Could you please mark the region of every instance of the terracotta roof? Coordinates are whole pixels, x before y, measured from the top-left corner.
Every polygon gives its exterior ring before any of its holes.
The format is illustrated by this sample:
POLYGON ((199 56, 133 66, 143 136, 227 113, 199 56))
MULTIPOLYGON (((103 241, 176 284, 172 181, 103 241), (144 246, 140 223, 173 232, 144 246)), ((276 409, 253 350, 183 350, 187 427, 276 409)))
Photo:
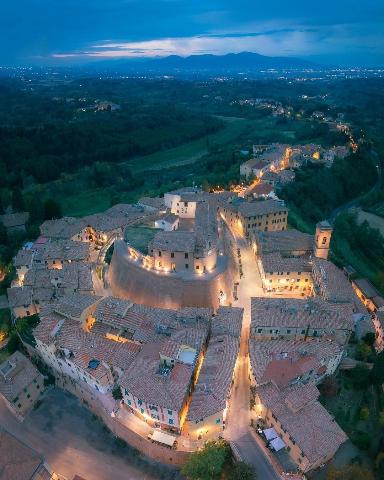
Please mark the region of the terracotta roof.
POLYGON ((189 232, 176 230, 171 232, 162 231, 157 233, 150 244, 150 248, 162 251, 191 252, 194 252, 196 243, 195 236, 193 232, 189 232))
POLYGON ((31 266, 34 253, 32 250, 20 249, 22 250, 19 250, 14 260, 14 263, 15 267, 20 267, 24 266, 29 267, 31 266))
POLYGON ((260 253, 275 253, 273 252, 289 253, 295 251, 313 251, 314 239, 313 235, 306 234, 294 229, 283 230, 285 231, 255 232, 254 237, 260 253))
POLYGON ((375 287, 373 285, 368 279, 364 278, 358 278, 353 280, 353 283, 361 290, 365 297, 371 299, 375 297, 379 296, 379 294, 375 287))
POLYGON ((174 224, 179 218, 178 216, 172 213, 167 213, 163 215, 159 218, 159 220, 164 221, 168 223, 174 224))
POLYGON ((34 332, 36 338, 43 343, 48 345, 54 342, 57 348, 66 350, 71 352, 71 360, 82 369, 87 371, 87 373, 97 379, 103 378, 109 370, 107 366, 121 369, 123 371, 128 368, 131 363, 140 350, 141 346, 131 341, 123 342, 119 342, 106 338, 104 333, 93 332, 93 328, 90 332, 84 330, 80 324, 75 320, 61 317, 53 312, 53 315, 46 310, 43 317, 34 332), (94 359, 100 362, 96 368, 89 368, 89 362, 94 359))
POLYGON ((260 259, 265 273, 290 272, 311 272, 312 268, 307 258, 303 257, 283 257, 280 252, 273 252, 275 253, 261 254, 260 259))
POLYGON ((113 297, 106 297, 99 302, 93 315, 97 323, 103 323, 117 329, 121 332, 123 336, 129 336, 134 340, 141 342, 159 341, 175 333, 180 330, 188 331, 188 327, 196 327, 207 330, 212 313, 210 309, 206 308, 194 308, 189 307, 178 310, 173 310, 147 306, 133 303, 129 301, 113 297))
POLYGON ((158 209, 162 209, 165 208, 164 198, 156 197, 141 197, 138 201, 139 206, 140 205, 147 206, 158 209))
POLYGON ((147 215, 142 208, 134 205, 126 204, 117 204, 104 212, 91 215, 82 218, 82 221, 96 230, 100 232, 110 232, 117 229, 125 227, 141 219, 147 215))
POLYGON ((69 239, 75 235, 79 233, 86 227, 86 223, 81 219, 76 218, 72 217, 64 217, 60 219, 51 220, 47 220, 40 226, 40 230, 41 234, 47 237, 61 239, 69 239))
POLYGON ((267 167, 269 164, 269 162, 265 160, 261 160, 260 158, 253 158, 249 160, 248 160, 241 165, 245 165, 252 169, 261 169, 267 167))
POLYGON ((54 304, 54 311, 66 317, 71 318, 78 319, 85 310, 93 306, 96 306, 97 302, 103 297, 94 295, 87 295, 73 294, 64 296, 54 304))
POLYGON ((34 259, 37 262, 41 262, 54 260, 71 261, 84 261, 88 259, 90 250, 90 246, 89 243, 67 240, 53 240, 47 243, 41 248, 37 250, 34 259))
POLYGON ((239 205, 238 208, 239 213, 244 217, 248 217, 260 215, 264 215, 282 212, 288 212, 287 208, 282 201, 276 200, 271 200, 244 202, 239 205))
POLYGON ((259 397, 262 404, 272 411, 276 418, 308 459, 311 464, 319 461, 323 458, 334 455, 338 449, 348 438, 341 428, 338 425, 334 419, 316 399, 319 394, 318 390, 312 385, 302 385, 291 387, 281 390, 271 382, 257 387, 256 388, 256 393, 259 397))
POLYGON ((313 378, 321 378, 325 372, 322 367, 327 364, 332 359, 340 355, 342 351, 341 347, 335 342, 328 340, 315 339, 306 341, 296 340, 269 340, 263 341, 250 339, 249 344, 249 350, 252 369, 256 382, 261 384, 272 380, 278 387, 285 387, 294 381, 311 371, 314 372, 313 378))
POLYGON ((251 321, 252 331, 261 326, 280 327, 301 327, 305 328, 309 325, 313 328, 322 328, 334 330, 353 330, 353 304, 337 304, 328 302, 319 298, 307 299, 290 299, 270 298, 266 299, 260 298, 251 298, 251 321))
POLYGON ((63 296, 69 290, 80 293, 91 293, 93 290, 93 283, 91 265, 73 262, 63 265, 62 269, 50 269, 45 267, 39 268, 33 267, 26 272, 24 279, 24 286, 29 286, 33 288, 33 298, 39 298, 38 292, 42 290, 49 290, 53 299, 53 293, 59 296, 63 296))
POLYGON ((244 309, 237 307, 227 307, 221 306, 218 310, 216 316, 212 320, 211 325, 211 329, 212 335, 230 335, 240 339, 244 309))
POLYGON ((273 193, 274 189, 271 185, 264 183, 260 183, 256 185, 249 191, 250 194, 257 195, 269 195, 272 191, 273 193))
POLYGON ((187 396, 194 369, 193 367, 185 364, 178 363, 166 374, 162 374, 160 370, 160 361, 159 352, 162 347, 162 343, 157 342, 144 345, 141 351, 131 365, 129 369, 122 377, 120 382, 121 386, 134 396, 148 404, 152 404, 177 411, 181 410, 187 396))
POLYGON ((313 268, 312 266, 314 280, 320 290, 322 297, 330 301, 344 303, 358 301, 350 282, 341 269, 340 269, 330 261, 316 258, 313 258, 313 268))
POLYGON ((33 292, 31 287, 26 286, 24 287, 16 287, 8 288, 7 291, 9 306, 12 308, 22 307, 31 305, 33 301, 33 292))
POLYGON ((0 392, 8 401, 12 403, 22 390, 32 383, 34 379, 38 378, 41 374, 39 372, 29 360, 29 359, 18 351, 16 351, 0 365, 0 392))
POLYGON ((0 476, 1 480, 32 480, 35 474, 44 461, 41 455, 9 433, 0 427, 0 476))
POLYGON ((229 335, 220 335, 213 334, 209 343, 200 372, 198 380, 193 393, 187 416, 187 420, 194 421, 202 419, 221 411, 225 409, 227 397, 229 393, 235 365, 238 354, 239 346, 239 339, 229 335))

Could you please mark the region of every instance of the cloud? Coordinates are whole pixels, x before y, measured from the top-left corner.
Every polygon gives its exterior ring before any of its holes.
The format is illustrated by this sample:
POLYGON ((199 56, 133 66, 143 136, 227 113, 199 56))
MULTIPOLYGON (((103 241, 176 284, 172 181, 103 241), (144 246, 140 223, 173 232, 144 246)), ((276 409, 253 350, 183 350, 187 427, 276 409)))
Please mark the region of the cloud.
POLYGON ((355 30, 353 25, 335 25, 333 26, 313 26, 309 28, 302 26, 253 32, 209 33, 211 34, 181 37, 161 38, 139 41, 111 41, 97 42, 84 51, 52 54, 54 58, 84 57, 107 58, 143 57, 165 56, 175 54, 183 56, 204 53, 223 54, 231 52, 236 53, 244 51, 252 51, 271 56, 286 55, 306 56, 323 54, 332 51, 342 50, 356 40, 361 43, 355 47, 357 50, 370 48, 379 51, 383 46, 383 38, 374 33, 363 35, 355 30))
POLYGON ((54 58, 58 61, 86 58, 165 55, 175 53, 183 55, 202 52, 221 53, 249 50, 269 55, 338 55, 341 59, 346 51, 362 58, 360 51, 370 49, 378 55, 383 52, 384 22, 384 3, 380 0, 369 0, 369 6, 358 0, 322 0, 321 5, 302 0, 214 0, 20 0, 13 2, 9 0, 0 0, 0 63, 24 63, 38 58, 42 61, 54 58))

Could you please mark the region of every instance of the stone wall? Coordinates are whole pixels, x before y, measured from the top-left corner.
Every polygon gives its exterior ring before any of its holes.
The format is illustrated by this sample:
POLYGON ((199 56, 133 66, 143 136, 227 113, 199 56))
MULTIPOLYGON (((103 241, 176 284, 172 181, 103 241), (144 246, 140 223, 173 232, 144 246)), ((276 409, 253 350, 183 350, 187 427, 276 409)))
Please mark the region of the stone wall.
POLYGON ((223 258, 222 262, 226 267, 216 274, 211 274, 199 276, 192 276, 185 278, 171 274, 164 274, 142 268, 142 266, 131 261, 127 258, 125 244, 116 243, 109 271, 109 282, 113 294, 119 297, 129 299, 134 302, 159 307, 176 309, 185 306, 218 308, 220 291, 224 292, 228 303, 232 302, 233 285, 236 280, 236 272, 231 258, 223 258))

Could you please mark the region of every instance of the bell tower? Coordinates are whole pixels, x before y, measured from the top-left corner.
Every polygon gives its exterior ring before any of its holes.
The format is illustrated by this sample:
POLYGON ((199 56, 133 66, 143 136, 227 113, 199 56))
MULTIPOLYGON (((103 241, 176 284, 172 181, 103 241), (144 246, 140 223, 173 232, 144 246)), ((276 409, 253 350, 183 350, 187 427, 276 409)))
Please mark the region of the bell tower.
POLYGON ((314 255, 318 258, 327 259, 329 254, 330 244, 333 229, 328 221, 322 221, 317 223, 316 228, 314 243, 314 255))

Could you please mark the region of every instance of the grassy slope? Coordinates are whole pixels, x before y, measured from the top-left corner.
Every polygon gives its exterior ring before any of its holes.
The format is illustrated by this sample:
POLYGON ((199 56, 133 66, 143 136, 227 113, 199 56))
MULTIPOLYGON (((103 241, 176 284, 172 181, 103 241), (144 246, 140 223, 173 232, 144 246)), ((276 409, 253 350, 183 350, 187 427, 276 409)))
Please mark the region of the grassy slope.
MULTIPOLYGON (((133 159, 125 163, 133 173, 141 173, 147 170, 153 170, 172 167, 179 165, 186 165, 194 162, 198 160, 207 153, 207 141, 205 136, 199 139, 168 150, 160 151, 150 155, 133 159)), ((271 137, 276 136, 276 129, 275 120, 267 117, 259 119, 248 119, 233 117, 219 117, 227 122, 225 127, 217 133, 209 135, 209 141, 210 145, 224 145, 232 142, 232 144, 246 142, 247 138, 252 138, 254 131, 260 136, 271 137)), ((74 191, 73 194, 64 196, 60 200, 65 215, 76 216, 81 216, 98 212, 104 210, 110 206, 110 191, 106 188, 100 188, 98 189, 89 189, 78 191, 74 191)), ((289 137, 289 132, 280 132, 280 134, 289 137)))

